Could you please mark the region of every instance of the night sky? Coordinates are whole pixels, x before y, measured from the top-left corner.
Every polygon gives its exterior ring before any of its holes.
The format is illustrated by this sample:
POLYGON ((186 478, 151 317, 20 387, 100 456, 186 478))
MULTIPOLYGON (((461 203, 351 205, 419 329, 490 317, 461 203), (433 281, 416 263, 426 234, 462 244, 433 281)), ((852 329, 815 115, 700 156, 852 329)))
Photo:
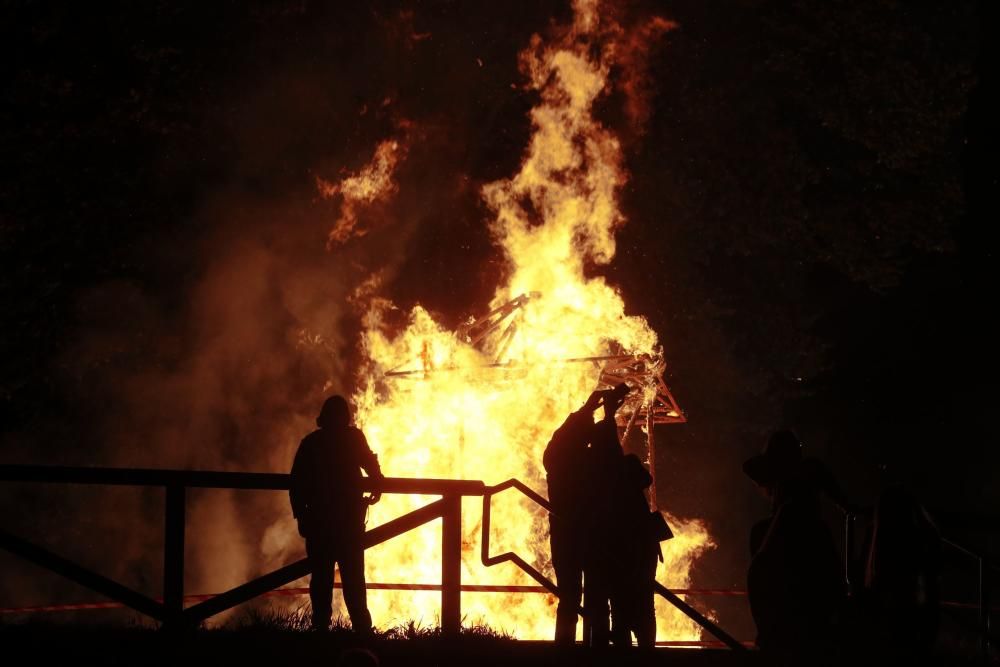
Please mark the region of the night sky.
MULTIPOLYGON (((451 326, 484 309, 505 267, 492 244, 478 192, 482 184, 515 173, 527 140, 532 93, 525 90, 516 57, 532 35, 571 15, 565 2, 484 3, 426 2, 321 3, 3 3, 0 97, 0 290, 4 322, 0 332, 0 462, 287 470, 288 452, 270 446, 290 425, 306 427, 324 392, 353 390, 360 318, 348 299, 363 277, 383 270, 383 292, 405 311, 419 301, 451 326), (400 189, 364 238, 329 252, 324 245, 337 208, 317 195, 314 181, 359 168, 404 119, 412 124, 412 148, 398 175, 400 189), (292 334, 302 328, 322 335, 324 346, 305 346, 292 334)), ((984 39, 998 13, 989 1, 667 0, 623 9, 624 23, 657 13, 680 24, 650 51, 650 116, 641 131, 627 125, 620 94, 603 99, 598 115, 622 135, 630 180, 620 197, 626 217, 612 265, 592 268, 620 287, 631 313, 645 315, 664 343, 669 383, 690 422, 658 431, 657 477, 661 504, 679 515, 705 518, 719 546, 695 568, 696 585, 743 585, 749 524, 768 510, 739 468, 777 426, 797 428, 808 452, 826 461, 858 504, 870 504, 885 476, 908 483, 954 535, 981 545, 997 505, 995 247, 997 173, 995 43, 984 39)), ((116 521, 62 502, 19 487, 0 496, 22 532, 78 523, 73 534, 96 534, 116 521)))

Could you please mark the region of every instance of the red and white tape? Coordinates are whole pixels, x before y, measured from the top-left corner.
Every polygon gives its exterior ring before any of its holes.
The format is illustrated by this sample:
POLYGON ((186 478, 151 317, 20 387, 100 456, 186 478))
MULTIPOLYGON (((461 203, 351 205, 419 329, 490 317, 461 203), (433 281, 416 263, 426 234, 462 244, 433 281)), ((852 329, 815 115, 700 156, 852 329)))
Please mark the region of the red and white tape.
MULTIPOLYGON (((17 614, 108 609, 116 609, 126 607, 120 602, 109 601, 107 602, 92 602, 31 606, 9 607, 0 607, 0 614, 17 614)), ((548 590, 542 586, 528 585, 467 585, 461 587, 462 592, 471 593, 516 593, 549 594, 548 590)), ((435 591, 441 591, 441 584, 367 583, 367 589, 372 590, 435 591)), ((690 589, 672 589, 677 595, 706 595, 741 596, 747 593, 742 590, 718 589, 690 589)), ((299 596, 308 595, 309 590, 305 587, 293 587, 276 589, 260 595, 264 597, 299 596)), ((184 603, 196 603, 214 598, 216 594, 194 594, 184 596, 184 603)), ((341 583, 337 582, 334 587, 341 588, 341 583)))

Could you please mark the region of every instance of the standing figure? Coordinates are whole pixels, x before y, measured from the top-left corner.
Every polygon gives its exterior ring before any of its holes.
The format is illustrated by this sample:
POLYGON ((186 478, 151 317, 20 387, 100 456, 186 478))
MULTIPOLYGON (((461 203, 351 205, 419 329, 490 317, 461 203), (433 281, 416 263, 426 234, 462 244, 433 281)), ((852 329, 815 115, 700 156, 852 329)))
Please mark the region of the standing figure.
POLYGON ((884 489, 877 500, 865 571, 865 597, 872 615, 870 622, 876 656, 885 664, 915 663, 920 657, 929 653, 937 636, 940 608, 938 575, 940 566, 941 537, 936 526, 924 508, 902 484, 894 484, 884 489))
POLYGON ((748 573, 747 589, 752 614, 758 630, 757 643, 774 664, 817 664, 818 660, 828 659, 833 651, 832 622, 844 599, 845 583, 842 576, 843 568, 829 529, 822 516, 820 498, 825 495, 844 508, 848 505, 828 469, 817 460, 802 457, 800 440, 790 431, 778 431, 769 439, 765 452, 744 462, 743 470, 768 495, 772 503, 772 517, 755 525, 751 535, 752 558, 748 573))
POLYGON ((291 472, 290 497, 294 517, 298 520, 299 533, 305 538, 311 576, 309 589, 312 607, 312 622, 315 629, 329 629, 335 564, 339 566, 344 598, 355 633, 370 635, 372 623, 366 600, 363 535, 367 506, 378 501, 381 495, 376 491, 366 498, 362 490, 362 469, 371 478, 381 481, 382 473, 376 456, 370 449, 362 431, 352 425, 349 405, 342 396, 332 396, 326 400, 316 421, 318 428, 303 439, 296 454, 291 472))
POLYGON ((652 476, 634 453, 622 457, 618 488, 615 492, 615 542, 618 555, 611 602, 612 620, 612 638, 616 646, 630 646, 633 632, 640 647, 652 649, 655 645, 656 626, 654 602, 654 590, 657 562, 662 559, 658 538, 651 527, 651 514, 645 492, 652 484, 652 476))
POLYGON ((583 578, 586 559, 592 490, 588 488, 585 461, 594 426, 593 413, 600 403, 602 393, 594 392, 579 410, 569 415, 562 425, 554 432, 543 454, 543 464, 546 470, 549 499, 552 509, 549 516, 551 553, 559 594, 556 616, 555 641, 561 645, 571 645, 575 642, 578 611, 583 591, 583 578))
POLYGON ((624 452, 620 444, 614 414, 622 403, 628 388, 623 384, 624 390, 616 389, 603 392, 604 418, 594 425, 591 443, 586 455, 586 470, 592 505, 587 536, 584 603, 590 627, 589 645, 604 648, 612 637, 608 612, 615 615, 615 625, 619 627, 621 606, 616 594, 620 592, 624 566, 622 540, 628 530, 619 524, 623 517, 621 495, 624 452))

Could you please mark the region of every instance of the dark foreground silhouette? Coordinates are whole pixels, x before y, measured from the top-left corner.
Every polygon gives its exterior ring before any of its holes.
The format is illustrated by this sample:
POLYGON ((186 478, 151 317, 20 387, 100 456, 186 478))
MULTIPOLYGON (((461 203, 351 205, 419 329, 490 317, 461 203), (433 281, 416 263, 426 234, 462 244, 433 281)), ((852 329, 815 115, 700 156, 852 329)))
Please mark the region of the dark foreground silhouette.
POLYGON ((842 564, 821 510, 820 498, 825 495, 846 506, 846 502, 829 472, 819 461, 802 457, 799 440, 790 431, 780 431, 770 438, 763 453, 744 462, 744 471, 763 491, 771 501, 771 515, 754 526, 751 533, 751 562, 747 578, 747 590, 752 614, 757 627, 757 645, 777 664, 824 664, 834 653, 833 624, 845 592, 842 564))
POLYGON ((660 554, 658 542, 670 536, 658 512, 651 513, 645 493, 653 479, 635 455, 625 455, 618 437, 615 415, 630 389, 623 383, 611 390, 596 392, 555 431, 543 454, 552 511, 550 515, 550 539, 553 566, 560 595, 556 613, 555 642, 566 646, 575 642, 578 612, 582 596, 586 617, 584 644, 593 647, 607 647, 609 640, 619 647, 631 646, 633 633, 641 647, 652 648, 655 642, 654 584, 657 559, 660 554), (595 424, 593 413, 603 405, 604 417, 595 424))
POLYGON ((339 566, 344 598, 355 631, 364 636, 372 632, 372 620, 367 606, 363 538, 367 506, 380 500, 377 493, 365 499, 361 488, 362 470, 370 477, 377 479, 383 477, 377 457, 371 450, 363 433, 352 425, 349 405, 342 396, 333 396, 326 400, 316 421, 318 428, 303 439, 296 454, 291 472, 290 497, 293 514, 297 520, 300 534, 304 537, 311 571, 310 588, 313 628, 328 629, 331 619, 335 564, 339 566))
POLYGON ((841 560, 821 511, 821 501, 826 498, 851 516, 859 513, 847 500, 832 475, 821 462, 803 456, 800 440, 790 431, 780 431, 771 436, 763 453, 744 462, 744 470, 771 500, 772 514, 752 527, 750 541, 752 558, 747 577, 748 598, 758 633, 756 641, 764 658, 773 665, 828 664, 876 665, 925 664, 929 659, 939 630, 940 608, 938 585, 942 541, 936 527, 922 506, 900 484, 885 485, 870 516, 862 567, 841 560), (862 584, 848 596, 844 572, 863 570, 862 584))

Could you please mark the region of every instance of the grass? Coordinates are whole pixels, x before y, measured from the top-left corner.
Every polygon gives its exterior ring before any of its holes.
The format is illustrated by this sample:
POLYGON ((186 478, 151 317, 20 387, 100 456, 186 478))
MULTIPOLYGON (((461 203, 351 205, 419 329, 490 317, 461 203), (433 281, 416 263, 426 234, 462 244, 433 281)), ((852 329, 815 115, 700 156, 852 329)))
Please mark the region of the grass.
MULTIPOLYGON (((311 618, 308 605, 303 605, 291 610, 277 609, 267 606, 252 607, 209 632, 227 632, 280 633, 311 632, 311 618)), ((440 639, 442 634, 440 625, 425 625, 411 620, 400 624, 383 628, 376 628, 373 639, 377 641, 384 640, 417 640, 440 639)), ((467 619, 463 619, 459 640, 468 639, 490 641, 515 641, 515 637, 509 632, 495 629, 484 622, 470 623, 467 619)), ((351 636, 351 625, 341 616, 334 618, 329 634, 351 636)))
POLYGON ((519 645, 510 634, 497 631, 485 623, 464 625, 458 637, 443 637, 440 626, 412 621, 377 629, 372 637, 362 640, 353 633, 346 619, 337 618, 328 632, 312 632, 309 605, 292 608, 275 608, 265 604, 248 607, 215 626, 202 626, 178 633, 164 632, 140 617, 133 621, 123 619, 105 624, 83 625, 38 620, 19 623, 0 623, 0 657, 24 654, 38 663, 124 665, 141 664, 145 667, 183 665, 187 667, 238 664, 249 667, 257 665, 341 665, 374 651, 383 666, 432 664, 445 667, 478 663, 485 667, 504 656, 519 645))

